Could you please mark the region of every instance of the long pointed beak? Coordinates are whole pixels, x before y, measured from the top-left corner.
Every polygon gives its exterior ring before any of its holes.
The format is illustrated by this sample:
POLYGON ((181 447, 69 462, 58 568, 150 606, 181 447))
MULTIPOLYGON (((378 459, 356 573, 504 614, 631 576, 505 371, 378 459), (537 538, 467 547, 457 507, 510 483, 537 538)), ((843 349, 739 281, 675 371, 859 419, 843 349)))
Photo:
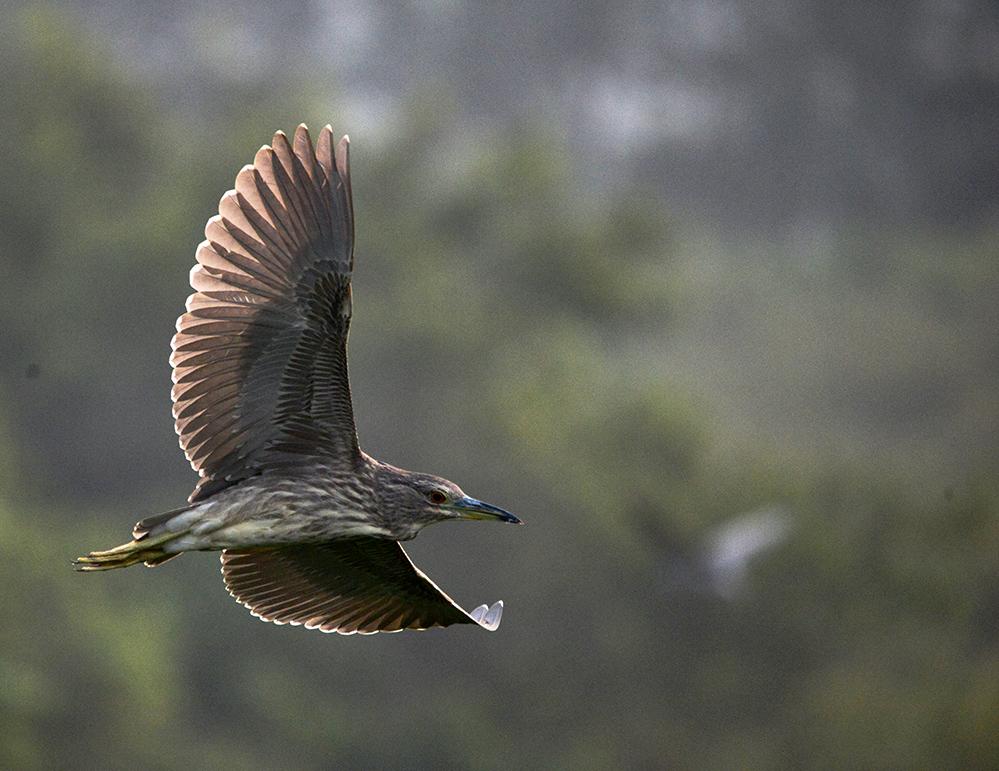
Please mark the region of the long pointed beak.
POLYGON ((515 524, 524 524, 518 517, 503 509, 467 496, 456 501, 449 507, 458 512, 461 519, 478 520, 492 520, 515 524))

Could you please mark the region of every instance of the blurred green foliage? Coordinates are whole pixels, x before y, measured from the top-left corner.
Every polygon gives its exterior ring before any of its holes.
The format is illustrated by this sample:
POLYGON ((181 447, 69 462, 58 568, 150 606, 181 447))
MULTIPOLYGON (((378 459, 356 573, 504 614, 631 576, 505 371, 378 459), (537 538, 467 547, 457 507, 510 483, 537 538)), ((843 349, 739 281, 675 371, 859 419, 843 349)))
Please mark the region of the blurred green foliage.
POLYGON ((273 127, 337 118, 337 106, 288 82, 220 81, 218 100, 194 128, 143 82, 107 60, 105 46, 54 11, 28 9, 0 31, 0 126, 6 139, 0 171, 0 262, 3 266, 0 561, 5 617, 0 636, 0 766, 17 768, 233 766, 370 767, 985 768, 999 766, 999 502, 991 439, 965 453, 953 447, 965 428, 997 419, 994 331, 999 274, 990 236, 859 234, 818 267, 781 254, 708 250, 646 196, 585 192, 563 147, 543 128, 516 133, 458 131, 432 93, 418 97, 376 153, 353 137, 359 248, 352 362, 361 439, 376 456, 442 473, 524 515, 530 527, 426 534, 413 548, 447 590, 502 592, 510 608, 504 628, 492 637, 463 630, 360 640, 331 638, 258 624, 225 597, 210 558, 187 557, 157 571, 79 577, 68 568, 76 552, 113 543, 142 511, 175 505, 192 481, 170 435, 165 350, 201 225, 238 168, 273 127), (771 508, 787 519, 787 538, 756 557, 735 593, 720 592, 712 548, 722 527, 742 515, 771 508), (739 422, 725 406, 724 374, 742 387, 774 391, 784 415, 739 422), (686 350, 684 332, 696 324, 728 342, 686 350))

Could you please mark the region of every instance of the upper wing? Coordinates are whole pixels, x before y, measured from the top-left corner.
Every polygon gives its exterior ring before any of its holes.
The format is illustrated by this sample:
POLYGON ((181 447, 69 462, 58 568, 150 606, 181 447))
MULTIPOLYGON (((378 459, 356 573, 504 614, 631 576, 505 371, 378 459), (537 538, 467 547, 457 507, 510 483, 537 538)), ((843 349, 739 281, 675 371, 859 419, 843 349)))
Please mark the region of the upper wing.
POLYGON ((503 606, 501 601, 489 607, 483 604, 468 614, 413 565, 400 544, 390 540, 362 537, 324 543, 255 550, 224 550, 221 557, 223 577, 229 593, 260 619, 281 624, 288 623, 342 634, 386 632, 475 623, 491 631, 499 626, 503 606))
POLYGON ((302 456, 321 457, 327 462, 351 463, 359 456, 348 381, 346 347, 351 310, 350 278, 353 265, 353 218, 346 135, 334 148, 330 125, 322 129, 315 151, 305 125, 297 127, 292 145, 281 131, 238 174, 235 185, 219 202, 219 215, 208 220, 190 277, 193 289, 172 341, 173 413, 181 447, 201 478, 189 500, 202 498, 265 467, 302 461, 302 456))

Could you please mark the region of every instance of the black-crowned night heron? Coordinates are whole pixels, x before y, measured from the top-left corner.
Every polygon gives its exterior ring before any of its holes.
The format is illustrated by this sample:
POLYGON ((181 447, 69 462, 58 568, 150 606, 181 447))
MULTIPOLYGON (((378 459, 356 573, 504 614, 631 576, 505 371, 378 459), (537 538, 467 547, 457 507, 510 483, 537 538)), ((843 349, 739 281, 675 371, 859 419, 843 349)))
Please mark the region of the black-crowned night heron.
POLYGON ((399 469, 371 458, 358 447, 348 380, 346 346, 352 305, 353 217, 346 135, 335 146, 329 125, 322 130, 315 151, 306 126, 300 125, 291 144, 281 131, 238 173, 234 189, 221 198, 218 216, 209 219, 190 279, 193 289, 172 341, 173 414, 182 449, 200 478, 187 506, 137 522, 131 542, 77 559, 80 571, 101 571, 142 563, 154 567, 188 550, 221 550, 222 571, 228 592, 261 619, 342 633, 392 631, 471 623, 493 631, 501 620, 502 602, 465 612, 411 563, 399 542, 413 538, 426 525, 447 520, 486 520, 520 523, 512 514, 466 495, 456 484, 438 477, 399 469))

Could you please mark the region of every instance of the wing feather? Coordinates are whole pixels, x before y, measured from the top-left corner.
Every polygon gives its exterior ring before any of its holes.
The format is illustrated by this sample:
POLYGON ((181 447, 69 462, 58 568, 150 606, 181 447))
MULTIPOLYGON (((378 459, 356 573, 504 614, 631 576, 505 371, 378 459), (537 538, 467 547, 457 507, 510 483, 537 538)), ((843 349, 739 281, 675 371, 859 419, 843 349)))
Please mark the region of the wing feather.
POLYGON ((467 613, 414 566, 399 543, 378 538, 353 538, 318 544, 300 545, 258 550, 224 550, 221 558, 224 581, 230 594, 259 618, 279 624, 299 625, 342 634, 386 632, 448 626, 454 624, 477 624, 492 631, 498 627, 503 603, 494 603, 486 619, 485 606, 481 606, 472 614, 467 613))
POLYGON ((350 281, 353 259, 353 219, 346 137, 334 147, 330 126, 323 128, 315 150, 305 125, 297 128, 292 142, 279 131, 236 176, 235 187, 220 198, 218 215, 209 219, 191 273, 192 293, 178 322, 171 355, 175 425, 180 443, 200 479, 191 498, 192 502, 275 464, 289 462, 288 453, 315 457, 327 464, 353 464, 359 456, 353 418, 346 361, 346 343, 351 312, 350 281))

